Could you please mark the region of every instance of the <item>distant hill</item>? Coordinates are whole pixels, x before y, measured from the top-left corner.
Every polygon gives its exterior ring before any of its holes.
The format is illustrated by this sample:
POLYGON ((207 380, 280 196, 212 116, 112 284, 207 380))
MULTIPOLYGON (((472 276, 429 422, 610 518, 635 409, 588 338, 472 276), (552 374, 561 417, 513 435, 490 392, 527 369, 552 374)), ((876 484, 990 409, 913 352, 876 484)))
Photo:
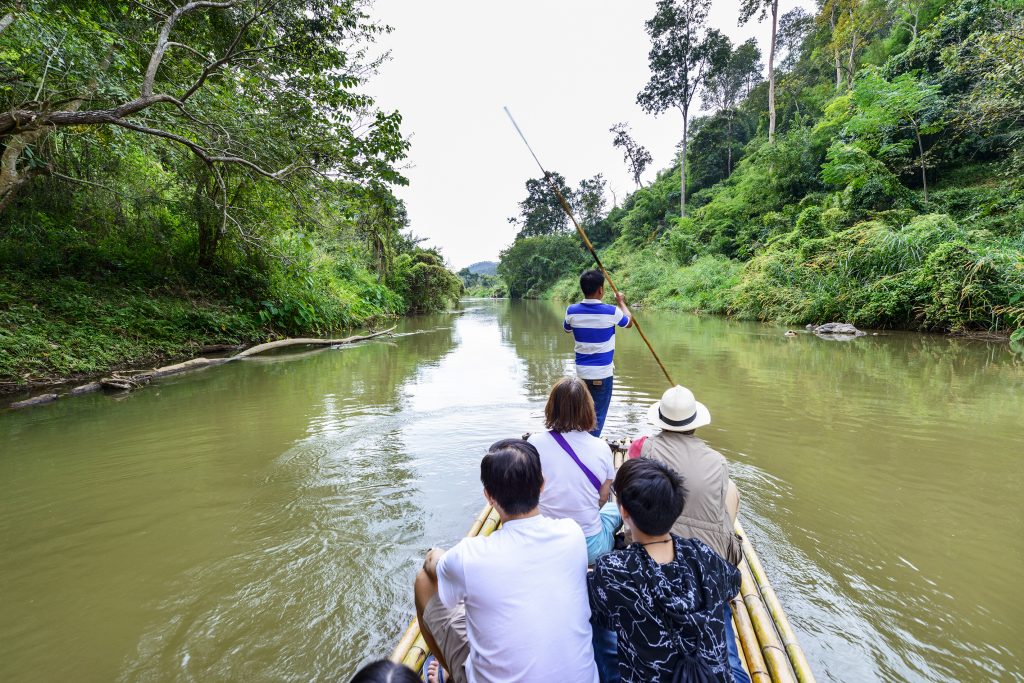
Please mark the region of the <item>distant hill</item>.
POLYGON ((470 273, 486 275, 496 275, 497 262, 485 261, 470 264, 467 269, 470 273))

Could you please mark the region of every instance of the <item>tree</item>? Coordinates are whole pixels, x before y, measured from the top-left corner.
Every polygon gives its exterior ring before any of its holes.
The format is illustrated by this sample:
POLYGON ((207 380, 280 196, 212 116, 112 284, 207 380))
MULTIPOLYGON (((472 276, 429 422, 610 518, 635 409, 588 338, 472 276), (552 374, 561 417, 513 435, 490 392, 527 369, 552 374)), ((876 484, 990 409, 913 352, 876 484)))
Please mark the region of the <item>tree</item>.
POLYGON ((677 108, 683 116, 683 138, 682 145, 680 215, 685 216, 686 194, 686 150, 690 107, 709 72, 721 62, 726 49, 724 36, 716 30, 707 30, 706 21, 712 0, 658 0, 655 16, 645 23, 645 29, 653 42, 648 58, 652 74, 648 83, 637 97, 637 103, 648 113, 660 114, 670 108, 677 108))
POLYGON ((366 60, 366 44, 388 29, 368 19, 360 0, 210 0, 131 2, 38 0, 4 16, 0 24, 0 146, 0 212, 10 204, 19 190, 40 174, 77 180, 61 172, 68 148, 90 145, 99 153, 111 154, 120 135, 140 136, 184 149, 205 167, 197 188, 216 200, 222 234, 231 223, 229 208, 236 190, 226 176, 229 167, 240 185, 261 178, 283 183, 300 174, 386 183, 405 182, 393 164, 404 156, 408 145, 399 132, 400 116, 376 111, 371 98, 355 90, 381 59, 366 60), (212 179, 214 193, 202 189, 204 175, 212 179))
POLYGON ((776 52, 778 21, 778 0, 741 0, 739 20, 741 25, 746 23, 756 15, 759 21, 764 19, 770 12, 771 20, 771 32, 768 57, 769 109, 769 143, 774 143, 776 124, 775 77, 774 59, 776 52))
POLYGON ((852 87, 857 69, 857 57, 874 34, 886 25, 889 18, 888 9, 883 0, 825 0, 822 9, 822 16, 827 15, 832 31, 830 45, 833 51, 836 73, 836 89, 842 88, 844 81, 846 85, 852 87), (841 55, 845 55, 846 65, 842 64, 841 55))
POLYGON ((633 139, 629 133, 629 125, 623 121, 612 126, 608 131, 615 134, 612 142, 613 146, 623 150, 624 160, 638 190, 643 186, 641 176, 653 159, 649 151, 633 139))
POLYGON ((583 268, 587 262, 588 256, 575 235, 565 234, 554 234, 518 239, 500 253, 500 262, 498 268, 498 274, 507 285, 509 297, 516 298, 538 296, 564 274, 583 268))
POLYGON ((922 135, 933 134, 941 131, 945 124, 941 117, 942 100, 939 94, 939 86, 926 83, 913 74, 904 74, 890 81, 885 79, 875 66, 863 70, 858 77, 852 95, 855 113, 846 126, 846 130, 867 143, 881 159, 897 157, 908 152, 914 143, 905 140, 885 142, 890 134, 905 129, 912 131, 916 140, 924 199, 928 202, 927 171, 922 135))
POLYGON ((594 226, 604 218, 607 201, 605 194, 607 182, 600 173, 591 178, 582 180, 575 195, 574 208, 581 225, 585 230, 594 226))
POLYGON ((419 312, 442 310, 456 301, 462 292, 463 285, 459 277, 446 268, 442 256, 434 249, 426 249, 416 248, 412 254, 401 254, 395 263, 396 280, 401 284, 395 288, 403 297, 410 311, 419 312))
POLYGON ((1010 155, 1007 173, 1019 183, 1024 182, 1024 128, 1021 124, 1024 107, 1024 13, 1005 10, 994 12, 988 9, 993 27, 998 26, 1001 30, 975 28, 967 40, 958 41, 941 52, 941 59, 946 71, 969 85, 953 112, 957 125, 984 137, 986 144, 997 145, 1010 155))
POLYGON ((801 7, 797 7, 781 16, 779 24, 778 37, 778 45, 785 54, 781 64, 784 69, 792 69, 796 63, 801 45, 814 27, 814 17, 801 7))
POLYGON ((930 0, 892 0, 892 12, 898 23, 910 31, 912 40, 917 40, 922 16, 930 0))
POLYGON ((733 122, 738 104, 742 95, 748 95, 753 86, 760 80, 761 68, 759 50, 754 39, 749 39, 733 50, 727 37, 724 42, 728 46, 729 56, 722 66, 709 74, 703 94, 704 107, 716 109, 726 120, 726 140, 727 154, 726 177, 732 173, 733 122))
MULTIPOLYGON (((520 211, 519 216, 508 218, 509 223, 520 226, 516 239, 566 232, 568 225, 568 219, 549 183, 544 177, 526 180, 527 197, 519 203, 520 211)), ((549 175, 564 197, 572 206, 574 195, 561 174, 553 172, 549 175)))

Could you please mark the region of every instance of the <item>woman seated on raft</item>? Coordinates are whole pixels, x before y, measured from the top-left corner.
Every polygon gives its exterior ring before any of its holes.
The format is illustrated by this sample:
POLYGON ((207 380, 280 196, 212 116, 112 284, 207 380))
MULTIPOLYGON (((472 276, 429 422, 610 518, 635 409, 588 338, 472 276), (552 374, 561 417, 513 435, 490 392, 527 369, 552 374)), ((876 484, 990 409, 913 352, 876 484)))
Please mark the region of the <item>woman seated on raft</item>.
POLYGON ((544 476, 544 484, 539 503, 541 514, 553 519, 567 518, 576 521, 586 536, 589 564, 614 547, 614 534, 622 522, 615 504, 608 503, 614 470, 610 449, 605 442, 589 433, 596 426, 595 406, 587 385, 578 377, 564 377, 552 387, 545 409, 545 426, 551 431, 531 435, 528 440, 539 452, 544 476))
POLYGON ((701 681, 732 683, 734 679, 727 653, 725 616, 729 599, 738 593, 741 572, 700 540, 683 538, 669 532, 683 509, 686 495, 681 476, 662 462, 646 459, 627 460, 619 469, 614 485, 622 518, 631 529, 634 542, 624 550, 614 551, 598 558, 588 580, 593 621, 600 627, 612 629, 617 633, 618 672, 622 683, 701 681))

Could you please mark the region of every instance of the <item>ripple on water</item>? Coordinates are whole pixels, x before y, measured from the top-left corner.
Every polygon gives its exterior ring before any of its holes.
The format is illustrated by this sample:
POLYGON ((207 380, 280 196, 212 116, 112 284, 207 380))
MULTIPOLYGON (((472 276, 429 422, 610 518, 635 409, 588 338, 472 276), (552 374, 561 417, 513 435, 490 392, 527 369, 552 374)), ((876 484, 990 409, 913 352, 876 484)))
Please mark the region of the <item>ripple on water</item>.
MULTIPOLYGON (((539 302, 485 301, 452 314, 404 320, 391 341, 234 364, 156 384, 121 401, 94 396, 0 417, 0 680, 346 680, 361 663, 388 653, 411 616, 411 579, 427 546, 456 543, 481 505, 479 456, 496 439, 541 429, 544 401, 552 382, 572 371, 572 341, 560 331, 561 309, 539 302)), ((700 434, 727 457, 743 495, 742 519, 820 681, 1024 681, 1019 618, 1024 550, 1019 426, 1024 409, 1024 368, 1003 348, 914 335, 893 335, 838 345, 804 336, 785 340, 778 329, 690 316, 645 314, 645 330, 675 376, 708 405, 714 422, 700 434)), ((618 337, 616 389, 605 432, 611 439, 652 432, 645 413, 667 384, 635 333, 618 337)))

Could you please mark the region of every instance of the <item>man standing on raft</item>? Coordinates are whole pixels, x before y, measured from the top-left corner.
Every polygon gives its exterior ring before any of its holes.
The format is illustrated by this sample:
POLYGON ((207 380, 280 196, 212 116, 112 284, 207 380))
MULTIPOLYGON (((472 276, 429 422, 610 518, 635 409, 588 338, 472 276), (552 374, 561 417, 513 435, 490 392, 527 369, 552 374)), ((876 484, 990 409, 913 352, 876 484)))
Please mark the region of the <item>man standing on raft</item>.
POLYGON ((575 357, 577 376, 585 382, 593 398, 597 416, 597 428, 590 433, 600 437, 610 403, 613 385, 613 362, 616 327, 630 328, 633 323, 622 292, 616 293, 617 307, 603 303, 605 277, 600 270, 588 270, 580 276, 580 285, 584 298, 582 302, 570 305, 567 309, 563 323, 564 330, 573 334, 575 342, 575 357))

